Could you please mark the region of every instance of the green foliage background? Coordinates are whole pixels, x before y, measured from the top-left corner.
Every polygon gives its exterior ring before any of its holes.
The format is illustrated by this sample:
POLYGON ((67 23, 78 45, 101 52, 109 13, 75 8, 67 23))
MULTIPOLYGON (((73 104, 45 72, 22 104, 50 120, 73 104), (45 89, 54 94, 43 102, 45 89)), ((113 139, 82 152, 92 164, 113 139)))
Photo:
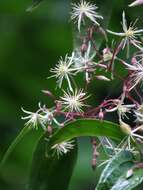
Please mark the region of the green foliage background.
MULTIPOLYGON (((58 94, 59 92, 55 92, 55 80, 53 79, 47 80, 46 77, 50 75, 49 70, 52 67, 57 63, 59 57, 71 52, 73 44, 72 39, 72 34, 73 34, 69 20, 70 2, 69 0, 45 0, 38 9, 34 10, 32 13, 28 13, 24 10, 31 4, 31 0, 11 0, 13 1, 5 0, 0 1, 0 90, 0 156, 1 158, 10 143, 23 127, 24 123, 20 118, 23 114, 20 107, 33 111, 37 109, 37 105, 39 101, 48 104, 48 106, 52 106, 51 102, 47 97, 42 94, 41 90, 46 89, 58 94)), ((0 174, 0 190, 24 190, 29 174, 29 169, 32 157, 33 149, 40 132, 33 132, 33 133, 24 138, 12 155, 0 174)), ((70 190, 76 189, 83 190, 94 189, 99 173, 92 171, 90 163, 91 161, 91 152, 90 139, 81 137, 80 142, 79 154, 77 166, 72 179, 70 190)), ((114 1, 114 7, 113 5, 113 1, 107 0, 98 0, 96 1, 102 12, 105 18, 107 10, 113 8, 111 16, 112 18, 109 23, 110 27, 117 31, 121 29, 120 21, 123 8, 127 9, 128 13, 128 20, 134 19, 139 16, 143 9, 143 7, 136 8, 128 10, 126 5, 132 1, 122 0, 114 1)), ((95 86, 91 86, 91 91, 96 93, 96 100, 93 100, 93 104, 97 100, 99 100, 110 93, 115 96, 118 92, 114 90, 118 82, 118 81, 109 88, 106 84, 95 86)), ((143 26, 142 17, 139 25, 143 26)))

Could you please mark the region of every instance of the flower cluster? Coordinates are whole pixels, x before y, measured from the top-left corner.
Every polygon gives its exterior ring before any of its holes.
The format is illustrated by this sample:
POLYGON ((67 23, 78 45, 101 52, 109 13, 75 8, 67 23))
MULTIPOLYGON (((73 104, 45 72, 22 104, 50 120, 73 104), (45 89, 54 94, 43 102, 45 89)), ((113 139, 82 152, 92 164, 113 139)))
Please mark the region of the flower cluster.
MULTIPOLYGON (((54 98, 54 107, 48 109, 46 105, 42 106, 39 104, 39 109, 35 113, 27 111, 22 108, 23 112, 29 114, 21 119, 28 120, 25 126, 36 128, 40 126, 46 131, 49 126, 53 126, 54 123, 59 127, 63 127, 65 123, 78 118, 87 118, 104 119, 109 113, 116 112, 118 117, 118 122, 121 128, 128 138, 126 148, 132 151, 131 142, 132 140, 137 141, 142 141, 143 137, 139 134, 143 127, 143 99, 140 92, 142 87, 143 75, 143 45, 140 37, 142 37, 143 29, 139 29, 135 26, 136 21, 128 25, 127 22, 124 10, 122 16, 122 32, 116 32, 102 27, 102 25, 98 22, 104 19, 97 11, 97 5, 81 0, 80 2, 72 4, 71 18, 77 25, 79 35, 81 35, 79 47, 76 47, 71 54, 66 54, 64 58, 61 57, 56 65, 51 70, 51 76, 47 78, 55 77, 57 84, 57 88, 61 89, 62 95, 59 97, 55 97, 50 91, 43 91, 54 98), (113 99, 105 99, 96 107, 89 105, 88 101, 92 95, 87 91, 89 83, 100 80, 108 83, 115 79, 119 79, 122 85, 122 89, 119 96, 113 99), (106 44, 102 49, 98 48, 95 37, 97 33, 103 38, 105 38, 106 44), (135 116, 133 129, 125 122, 129 119, 129 115, 135 116), (109 34, 111 37, 118 36, 119 38, 113 45, 109 44, 107 38, 109 34), (125 71, 126 75, 122 76, 114 66, 119 63, 121 68, 125 71), (83 77, 84 84, 82 88, 77 81, 79 75, 83 77), (125 46, 127 49, 127 56, 120 58, 120 52, 125 50, 125 46), (61 115, 64 121, 60 123, 58 119, 61 115), (134 52, 130 53, 130 46, 133 46, 134 52)), ((74 147, 71 141, 53 146, 59 156, 66 153, 74 147)), ((132 6, 143 3, 141 0, 137 0, 129 6, 132 6)), ((120 150, 120 147, 116 149, 120 150)))

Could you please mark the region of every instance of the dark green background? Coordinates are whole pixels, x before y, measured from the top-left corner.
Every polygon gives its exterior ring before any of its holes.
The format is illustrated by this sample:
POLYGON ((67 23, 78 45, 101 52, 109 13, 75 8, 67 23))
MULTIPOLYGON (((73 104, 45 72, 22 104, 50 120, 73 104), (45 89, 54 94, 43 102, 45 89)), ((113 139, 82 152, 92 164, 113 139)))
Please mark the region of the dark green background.
MULTIPOLYGON (((24 121, 21 120, 22 113, 21 106, 28 110, 35 111, 37 108, 38 102, 46 103, 48 106, 52 106, 51 100, 42 94, 41 89, 51 90, 56 94, 60 93, 57 90, 55 93, 55 80, 53 79, 47 80, 46 78, 50 75, 49 70, 52 67, 57 63, 59 57, 71 52, 73 44, 72 36, 73 34, 69 20, 70 2, 69 0, 45 0, 40 7, 35 10, 31 13, 25 11, 27 7, 31 4, 31 0, 1 0, 0 3, 0 156, 2 157, 8 146, 24 125, 24 121)), ((38 132, 33 131, 33 133, 27 136, 16 149, 3 169, 0 178, 0 190, 24 190, 28 177, 32 153, 36 140, 38 136, 38 132)), ((91 157, 91 152, 90 139, 83 139, 80 139, 79 160, 71 183, 70 190, 85 190, 94 189, 97 179, 98 174, 92 171, 90 163, 91 157)), ((109 28, 119 31, 122 29, 120 24, 122 11, 124 8, 128 13, 128 20, 134 19, 141 14, 139 25, 143 27, 142 14, 143 7, 128 9, 127 4, 133 1, 121 0, 96 0, 97 3, 107 23, 108 18, 106 16, 111 11, 111 19, 109 22, 109 28)), ((115 87, 118 83, 112 84, 110 83, 108 87, 107 84, 91 85, 91 91, 96 93, 96 98, 92 100, 94 102, 110 94, 117 95, 117 90, 115 93, 115 87)))

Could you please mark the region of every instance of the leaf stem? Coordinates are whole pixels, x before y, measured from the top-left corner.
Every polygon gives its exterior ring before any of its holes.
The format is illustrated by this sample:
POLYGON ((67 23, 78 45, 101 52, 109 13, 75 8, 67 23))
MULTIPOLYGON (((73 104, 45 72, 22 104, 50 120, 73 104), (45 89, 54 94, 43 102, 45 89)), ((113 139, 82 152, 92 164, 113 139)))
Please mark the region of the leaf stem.
POLYGON ((11 144, 5 153, 0 163, 0 172, 1 170, 11 154, 17 145, 28 132, 30 132, 31 128, 30 128, 26 126, 25 126, 18 135, 15 139, 11 144))

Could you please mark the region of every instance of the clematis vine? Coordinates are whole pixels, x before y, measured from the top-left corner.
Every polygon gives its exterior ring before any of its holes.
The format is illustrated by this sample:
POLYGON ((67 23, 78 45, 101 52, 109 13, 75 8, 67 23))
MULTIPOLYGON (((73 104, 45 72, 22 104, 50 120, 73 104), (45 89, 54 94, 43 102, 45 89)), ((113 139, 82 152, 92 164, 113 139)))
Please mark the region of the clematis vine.
MULTIPOLYGON (((139 152, 134 149, 133 142, 142 143, 143 137, 140 133, 143 129, 143 98, 142 94, 143 74, 143 48, 142 43, 143 33, 143 29, 139 29, 135 26, 137 20, 128 25, 125 15, 125 10, 122 14, 122 32, 116 32, 112 29, 102 28, 102 23, 99 25, 99 20, 104 22, 103 17, 98 13, 96 4, 91 3, 84 0, 80 0, 80 1, 71 5, 71 19, 74 23, 77 29, 78 43, 71 51, 60 57, 58 62, 51 68, 51 76, 47 77, 50 83, 51 78, 55 78, 56 82, 54 93, 48 90, 43 90, 44 94, 50 96, 53 106, 38 104, 38 108, 36 112, 27 111, 22 108, 22 111, 27 115, 21 118, 26 121, 25 125, 34 129, 42 128, 47 133, 50 125, 50 129, 65 127, 65 124, 80 118, 89 119, 97 119, 101 121, 116 114, 116 120, 126 137, 123 142, 120 142, 118 146, 113 145, 108 138, 99 138, 100 143, 104 146, 116 150, 115 152, 125 149, 134 153, 139 152), (97 86, 102 88, 102 82, 109 89, 114 88, 112 84, 118 80, 118 84, 113 90, 119 89, 114 97, 109 96, 103 97, 101 101, 96 100, 96 95, 98 91, 91 92, 91 86, 97 86), (127 47, 127 57, 119 53, 127 47), (102 41, 104 38, 104 42, 100 48, 99 48, 97 44, 99 40, 98 38, 102 41), (132 119, 133 126, 127 123, 130 121, 130 116, 132 119), (112 42, 114 39, 114 43, 109 43, 108 37, 110 36, 112 42), (118 71, 119 66, 123 72, 118 71), (129 52, 130 47, 134 47, 134 48, 129 52), (115 40, 116 35, 119 39, 115 40), (98 37, 96 36, 98 32, 98 37)), ((53 146, 52 149, 57 154, 58 158, 67 153, 74 148, 74 141, 66 141, 64 142, 53 146)), ((93 154, 94 163, 98 154, 96 148, 96 140, 92 140, 93 154)), ((143 1, 137 0, 129 6, 142 5, 143 1)), ((52 134, 52 130, 50 130, 50 135, 52 134)))

